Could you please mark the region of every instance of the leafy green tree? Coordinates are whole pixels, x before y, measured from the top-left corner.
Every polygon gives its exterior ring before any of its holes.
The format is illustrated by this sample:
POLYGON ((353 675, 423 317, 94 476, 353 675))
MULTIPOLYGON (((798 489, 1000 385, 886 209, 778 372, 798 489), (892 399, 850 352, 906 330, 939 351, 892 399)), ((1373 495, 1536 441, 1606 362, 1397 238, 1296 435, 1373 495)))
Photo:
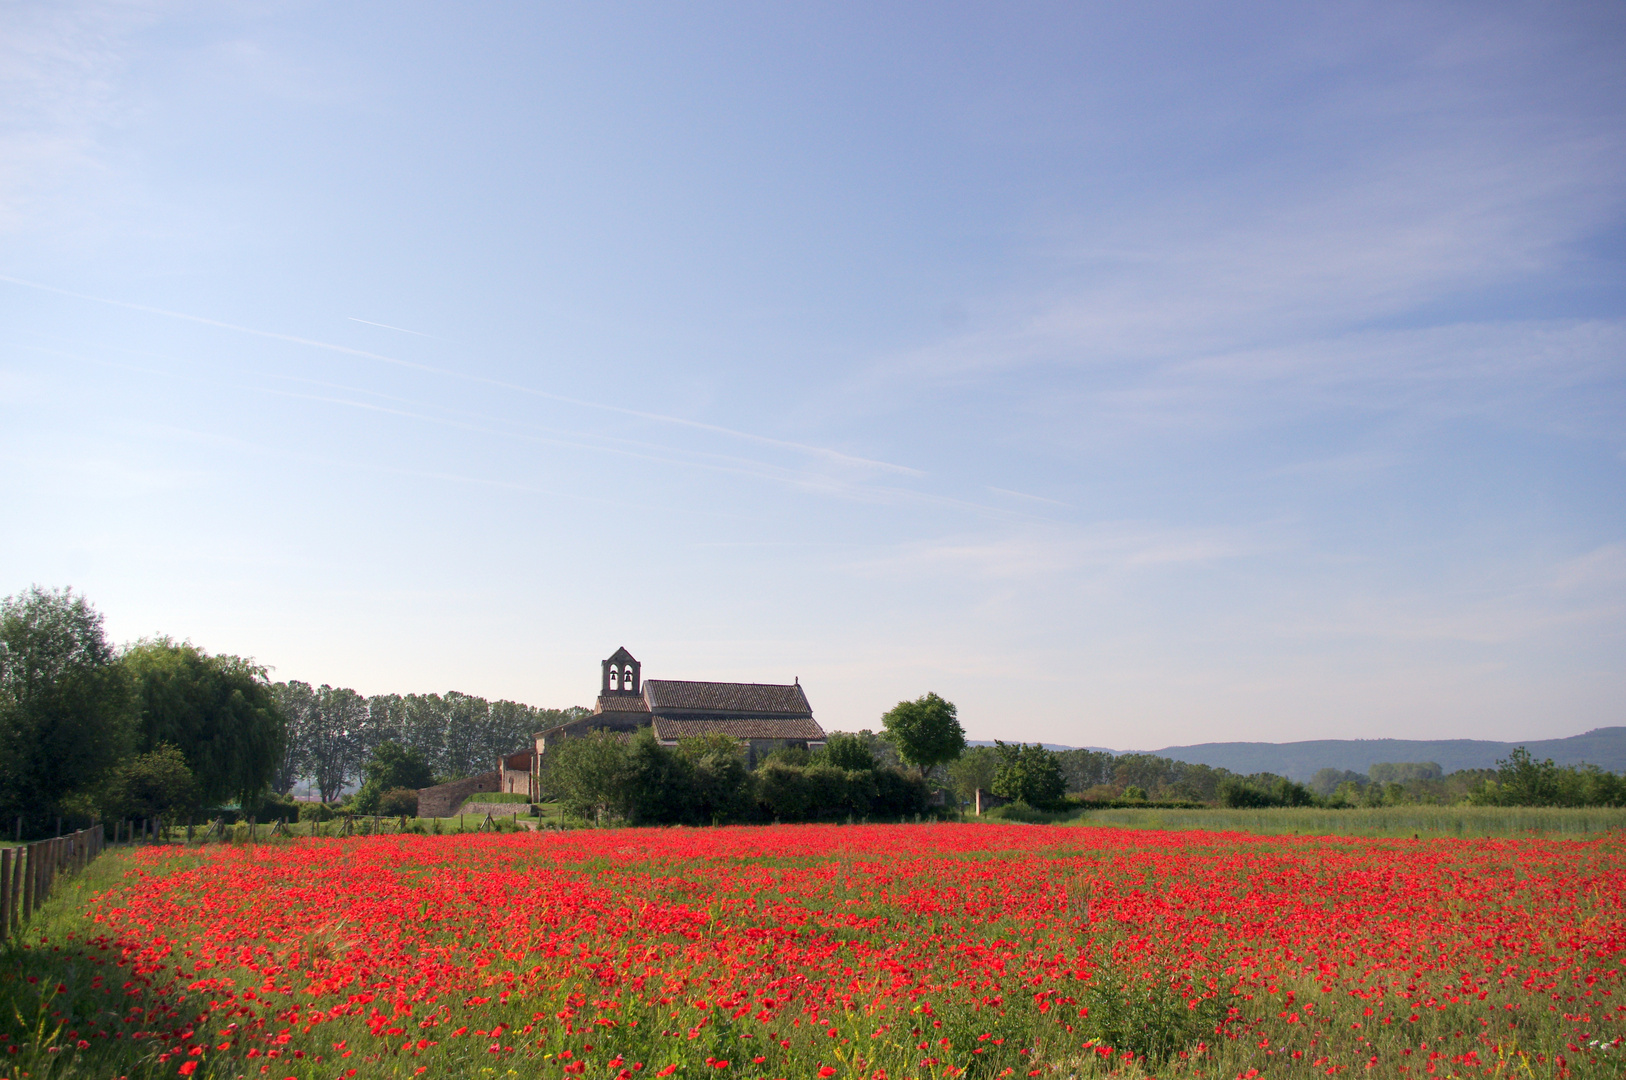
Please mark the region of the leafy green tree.
POLYGON ((109 767, 126 757, 134 743, 134 704, 128 671, 118 661, 103 632, 103 618, 84 598, 68 589, 46 590, 37 587, 0 601, 0 813, 35 813, 58 805, 75 790, 94 792, 109 767))
POLYGON ((659 742, 649 726, 638 730, 628 742, 620 790, 621 811, 633 824, 664 824, 687 823, 692 819, 692 800, 689 795, 693 782, 693 771, 690 761, 659 742))
POLYGON ((1537 761, 1524 746, 1514 748, 1507 758, 1497 761, 1498 771, 1497 784, 1502 804, 1525 806, 1555 805, 1562 801, 1563 784, 1560 771, 1551 758, 1537 761))
POLYGON ((882 721, 887 737, 895 746, 902 761, 916 767, 924 778, 933 766, 957 759, 966 747, 965 733, 957 718, 957 708, 932 691, 913 701, 903 701, 883 715, 882 721))
POLYGON ((1067 790, 1071 792, 1081 792, 1096 786, 1112 784, 1114 776, 1114 769, 1117 757, 1109 752, 1076 749, 1058 752, 1058 761, 1067 780, 1067 790))
POLYGON ((1364 787, 1368 782, 1368 777, 1352 771, 1328 767, 1318 770, 1309 782, 1310 789, 1318 795, 1324 797, 1331 797, 1346 784, 1352 784, 1358 789, 1364 787))
POLYGON ((867 740, 858 735, 836 732, 828 735, 826 743, 821 755, 823 762, 836 768, 847 770, 875 770, 877 762, 867 740))
POLYGON ((624 805, 629 746, 619 740, 614 732, 600 730, 581 736, 561 739, 549 745, 547 779, 553 794, 569 815, 586 819, 613 812, 624 805))
POLYGON ((862 806, 855 806, 852 796, 852 776, 861 774, 852 774, 827 764, 813 764, 804 769, 810 806, 809 816, 815 819, 834 820, 856 813, 860 815, 867 813, 869 798, 862 798, 864 791, 860 787, 862 806))
POLYGON ((1055 753, 1047 750, 1040 744, 1009 744, 995 741, 996 768, 991 791, 1000 797, 1022 802, 1038 808, 1048 808, 1060 803, 1066 792, 1066 781, 1055 753))
POLYGON ((1000 759, 992 747, 971 747, 947 767, 953 792, 964 802, 974 802, 977 789, 991 792, 1000 759))
POLYGON ((385 790, 403 788, 415 790, 434 785, 435 778, 423 754, 393 741, 378 744, 364 770, 365 783, 376 785, 385 790))
POLYGON ((316 719, 316 705, 314 691, 309 684, 298 681, 272 683, 271 691, 278 710, 284 718, 285 732, 283 750, 271 783, 272 790, 280 794, 288 794, 310 770, 309 732, 316 719))
MULTIPOLYGON (((400 790, 412 791, 433 785, 434 777, 422 753, 407 748, 396 742, 387 741, 377 745, 363 770, 364 782, 355 799, 356 809, 363 813, 385 813, 380 802, 387 793, 400 790)), ((414 793, 414 815, 416 798, 414 793)))
POLYGON ((678 756, 686 762, 691 774, 690 802, 695 823, 718 824, 741 820, 748 816, 754 801, 751 775, 746 765, 744 748, 737 739, 721 732, 682 740, 676 749, 678 756))
POLYGON ((306 732, 308 758, 311 778, 315 780, 322 802, 335 802, 347 783, 356 777, 365 758, 361 754, 361 733, 368 718, 367 701, 353 690, 324 685, 315 690, 315 710, 312 721, 306 732))
POLYGON ((194 810, 200 805, 201 790, 181 750, 173 745, 163 744, 153 750, 121 762, 110 771, 99 798, 100 810, 110 820, 157 817, 173 820, 194 810))
POLYGON ((140 740, 144 750, 172 744, 185 756, 205 801, 218 802, 235 799, 246 806, 269 786, 281 765, 286 736, 284 720, 262 666, 235 656, 209 654, 193 645, 161 637, 144 640, 127 650, 121 660, 137 692, 140 740))
POLYGON ((1435 762, 1409 762, 1405 763, 1376 763, 1369 767, 1368 774, 1370 781, 1382 784, 1398 783, 1403 784, 1410 784, 1420 781, 1438 780, 1445 776, 1442 767, 1435 762))
POLYGON ((1219 786, 1220 801, 1228 807, 1241 808, 1311 806, 1316 804, 1316 797, 1306 786, 1274 774, 1262 773, 1245 777, 1227 776, 1219 786))

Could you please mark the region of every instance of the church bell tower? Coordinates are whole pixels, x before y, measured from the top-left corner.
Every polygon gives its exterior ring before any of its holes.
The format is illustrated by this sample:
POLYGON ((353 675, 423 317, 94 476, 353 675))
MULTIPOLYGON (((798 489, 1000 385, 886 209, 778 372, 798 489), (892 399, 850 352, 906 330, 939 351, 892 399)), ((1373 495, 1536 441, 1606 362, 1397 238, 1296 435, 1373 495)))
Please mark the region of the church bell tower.
POLYGON ((601 696, 636 696, 642 693, 641 674, 641 664, 622 646, 610 657, 602 663, 603 675, 601 687, 601 696))

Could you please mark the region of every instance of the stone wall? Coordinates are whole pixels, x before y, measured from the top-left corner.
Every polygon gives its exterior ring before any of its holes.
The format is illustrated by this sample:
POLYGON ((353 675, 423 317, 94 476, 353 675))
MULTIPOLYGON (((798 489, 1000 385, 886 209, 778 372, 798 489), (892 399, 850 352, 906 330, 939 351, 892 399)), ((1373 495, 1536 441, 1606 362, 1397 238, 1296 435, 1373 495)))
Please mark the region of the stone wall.
POLYGON ((450 817, 472 794, 499 791, 500 775, 496 769, 475 776, 419 790, 418 817, 450 817))

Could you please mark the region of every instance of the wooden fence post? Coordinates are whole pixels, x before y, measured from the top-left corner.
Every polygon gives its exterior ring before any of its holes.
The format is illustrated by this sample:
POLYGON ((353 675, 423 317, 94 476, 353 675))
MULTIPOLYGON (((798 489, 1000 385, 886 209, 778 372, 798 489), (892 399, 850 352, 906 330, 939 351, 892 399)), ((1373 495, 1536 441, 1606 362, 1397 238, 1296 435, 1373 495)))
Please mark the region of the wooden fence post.
POLYGON ((6 940, 9 934, 11 907, 11 895, 10 878, 12 855, 11 848, 0 849, 0 941, 6 940))
POLYGON ((15 927, 19 924, 22 849, 18 848, 8 849, 11 856, 8 867, 7 891, 8 903, 5 914, 10 926, 15 927))

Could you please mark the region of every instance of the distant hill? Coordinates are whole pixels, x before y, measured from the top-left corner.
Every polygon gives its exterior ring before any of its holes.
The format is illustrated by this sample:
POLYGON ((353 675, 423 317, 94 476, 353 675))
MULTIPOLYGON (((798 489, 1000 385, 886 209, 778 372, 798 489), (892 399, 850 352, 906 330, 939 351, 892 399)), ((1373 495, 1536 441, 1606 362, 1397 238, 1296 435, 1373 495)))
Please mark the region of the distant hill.
POLYGON ((1304 782, 1318 770, 1327 767, 1364 773, 1374 764, 1384 762, 1436 762, 1447 772, 1473 768, 1491 768, 1518 746, 1524 746, 1537 759, 1551 758, 1559 765, 1588 763, 1613 772, 1626 772, 1626 726, 1600 728, 1569 738, 1507 742, 1462 739, 1437 741, 1390 739, 1354 740, 1319 740, 1285 743, 1233 742, 1175 746, 1145 752, 1176 760, 1225 768, 1240 774, 1271 772, 1304 782))

